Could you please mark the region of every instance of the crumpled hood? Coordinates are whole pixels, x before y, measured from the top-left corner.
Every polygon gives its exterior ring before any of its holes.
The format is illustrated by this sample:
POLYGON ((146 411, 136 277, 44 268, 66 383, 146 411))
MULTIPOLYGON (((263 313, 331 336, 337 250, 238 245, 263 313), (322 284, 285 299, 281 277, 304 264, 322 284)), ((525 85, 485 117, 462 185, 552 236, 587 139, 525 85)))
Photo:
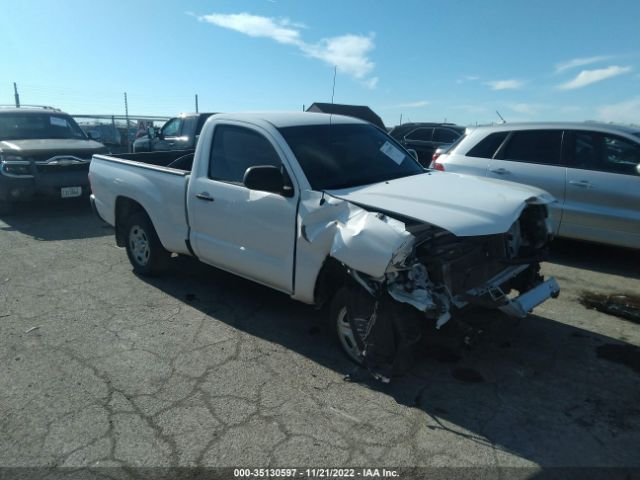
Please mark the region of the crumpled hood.
POLYGON ((490 235, 506 232, 517 219, 527 204, 548 204, 555 201, 554 197, 542 190, 524 185, 500 180, 449 173, 432 171, 427 173, 370 185, 327 191, 331 195, 364 207, 383 211, 392 215, 394 213, 443 228, 458 236, 490 235))
POLYGON ((102 143, 87 139, 29 139, 27 140, 12 140, 0 141, 0 151, 22 156, 33 154, 41 154, 45 153, 58 154, 71 154, 75 153, 92 155, 90 154, 105 152, 106 149, 102 143))

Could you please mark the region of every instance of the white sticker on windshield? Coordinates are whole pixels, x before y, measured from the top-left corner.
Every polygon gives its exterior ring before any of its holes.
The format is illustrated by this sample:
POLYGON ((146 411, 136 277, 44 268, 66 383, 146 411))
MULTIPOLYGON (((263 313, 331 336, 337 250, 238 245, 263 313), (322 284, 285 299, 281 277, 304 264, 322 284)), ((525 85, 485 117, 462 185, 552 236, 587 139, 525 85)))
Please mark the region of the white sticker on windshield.
POLYGON ((379 150, 399 165, 405 158, 405 154, 392 144, 388 141, 386 141, 379 150))
POLYGON ((50 121, 51 125, 62 127, 66 127, 68 126, 67 121, 66 119, 59 117, 50 116, 50 121))

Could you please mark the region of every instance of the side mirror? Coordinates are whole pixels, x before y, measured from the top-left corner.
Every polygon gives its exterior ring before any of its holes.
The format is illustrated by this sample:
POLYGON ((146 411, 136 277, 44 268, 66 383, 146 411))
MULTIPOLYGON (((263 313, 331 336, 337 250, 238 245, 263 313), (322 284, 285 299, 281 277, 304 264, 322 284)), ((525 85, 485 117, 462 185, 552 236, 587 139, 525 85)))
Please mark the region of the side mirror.
POLYGON ((88 131, 87 133, 86 131, 87 138, 90 140, 94 140, 94 138, 92 132, 88 131))
POLYGON ((147 134, 150 140, 156 137, 157 133, 155 128, 153 127, 148 127, 147 130, 147 134))
POLYGON ((416 160, 418 160, 418 154, 416 150, 412 149, 407 149, 408 153, 416 160))
POLYGON ((284 177, 279 167, 264 165, 262 166, 256 166, 248 168, 244 174, 243 183, 246 188, 253 190, 264 191, 279 194, 283 194, 285 185, 284 177))

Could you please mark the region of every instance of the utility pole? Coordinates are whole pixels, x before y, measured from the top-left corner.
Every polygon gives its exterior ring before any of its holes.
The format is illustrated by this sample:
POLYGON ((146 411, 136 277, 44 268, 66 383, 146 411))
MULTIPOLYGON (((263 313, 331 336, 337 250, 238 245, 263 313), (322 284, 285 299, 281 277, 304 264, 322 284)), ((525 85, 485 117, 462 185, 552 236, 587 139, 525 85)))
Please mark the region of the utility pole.
POLYGON ((402 125, 402 121, 403 115, 401 113, 400 117, 400 120, 399 125, 402 125))
POLYGON ((334 102, 335 86, 336 80, 337 66, 334 66, 334 67, 333 86, 332 91, 331 103, 333 104, 334 102))
POLYGON ((198 113, 199 113, 198 100, 198 94, 195 94, 195 112, 198 113))
POLYGON ((17 88, 17 86, 16 82, 13 83, 14 89, 15 104, 16 108, 20 108, 20 100, 17 88))
POLYGON ((127 94, 128 93, 124 92, 125 115, 126 123, 126 127, 128 152, 130 153, 131 151, 131 146, 129 130, 130 129, 129 120, 128 103, 127 94))

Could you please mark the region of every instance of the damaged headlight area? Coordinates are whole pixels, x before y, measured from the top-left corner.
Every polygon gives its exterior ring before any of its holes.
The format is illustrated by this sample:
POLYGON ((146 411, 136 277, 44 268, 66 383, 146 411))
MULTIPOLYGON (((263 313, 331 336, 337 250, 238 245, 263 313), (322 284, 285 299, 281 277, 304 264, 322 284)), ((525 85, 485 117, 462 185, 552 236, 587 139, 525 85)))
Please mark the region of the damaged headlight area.
POLYGON ((303 218, 302 235, 307 241, 320 247, 343 265, 348 274, 347 308, 353 332, 360 349, 362 363, 379 379, 387 381, 403 362, 402 358, 419 340, 426 320, 438 329, 449 321, 453 312, 471 304, 500 309, 507 314, 520 317, 526 316, 533 308, 550 297, 557 296, 559 289, 554 279, 545 281, 539 272, 539 262, 545 257, 550 235, 548 227, 546 206, 533 203, 524 205, 518 217, 507 232, 491 235, 460 237, 436 226, 407 219, 392 218, 385 213, 370 212, 340 199, 328 198, 326 207, 303 218), (508 294, 513 290, 520 292, 519 298, 508 294))

